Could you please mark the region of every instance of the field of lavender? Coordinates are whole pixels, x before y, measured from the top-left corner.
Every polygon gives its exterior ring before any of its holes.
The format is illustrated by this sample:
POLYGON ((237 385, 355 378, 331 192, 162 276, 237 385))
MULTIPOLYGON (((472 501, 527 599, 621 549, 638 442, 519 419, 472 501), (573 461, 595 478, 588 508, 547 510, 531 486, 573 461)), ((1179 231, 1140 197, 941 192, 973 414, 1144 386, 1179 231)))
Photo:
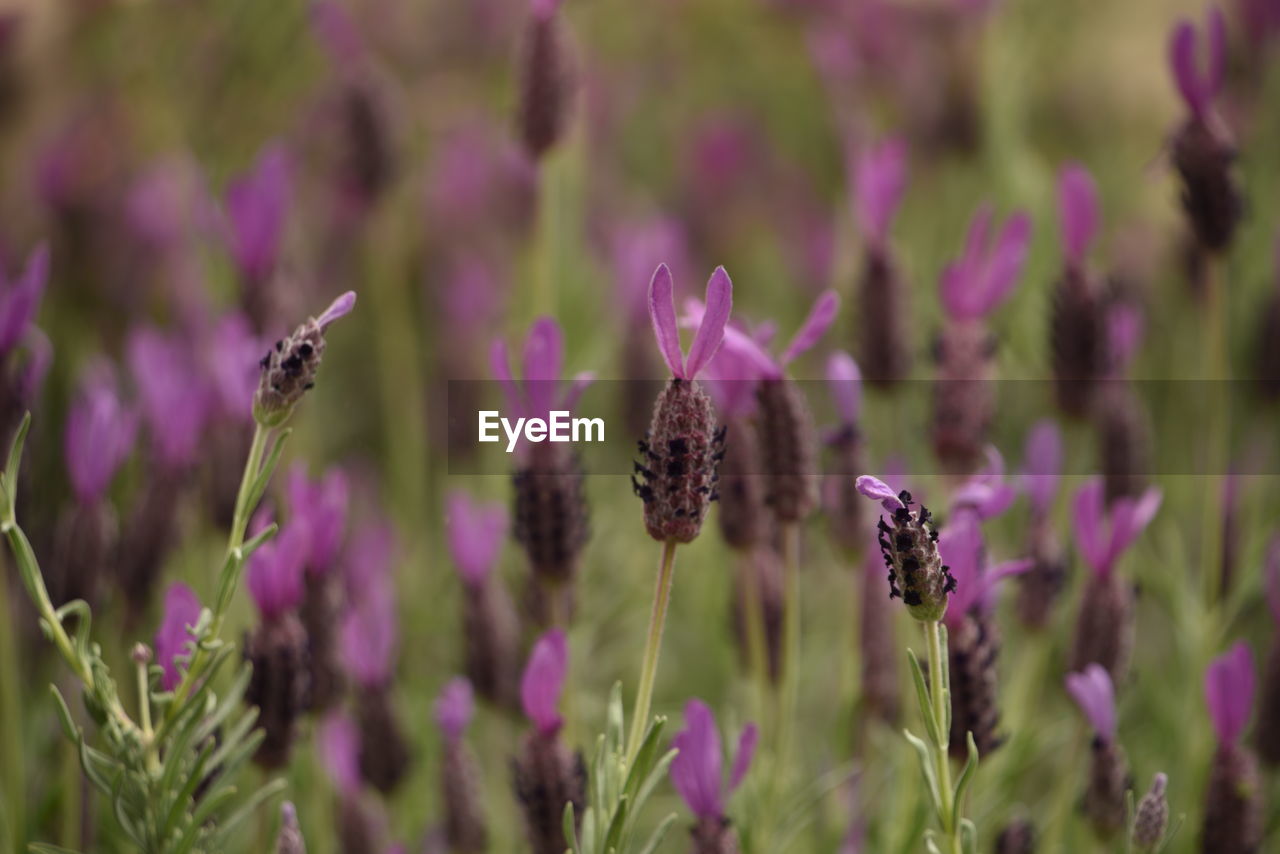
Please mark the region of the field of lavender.
POLYGON ((0 851, 670 854, 1280 851, 1280 1, 917 0, 9 0, 0 12, 0 688, 0 851), (599 441, 541 442, 535 430, 480 442, 485 411, 525 423, 561 412, 601 421, 599 441))

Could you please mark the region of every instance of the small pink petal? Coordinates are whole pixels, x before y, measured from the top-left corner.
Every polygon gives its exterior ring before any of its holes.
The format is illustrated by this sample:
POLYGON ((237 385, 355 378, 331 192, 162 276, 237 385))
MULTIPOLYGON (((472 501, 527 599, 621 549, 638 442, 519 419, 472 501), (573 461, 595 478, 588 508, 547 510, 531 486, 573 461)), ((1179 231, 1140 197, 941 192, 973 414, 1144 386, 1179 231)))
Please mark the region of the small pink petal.
POLYGON ((322 330, 327 328, 334 321, 350 313, 356 304, 356 292, 348 290, 334 300, 321 316, 315 319, 322 330))
POLYGON ((987 315, 1007 298, 1016 286, 1029 250, 1031 231, 1031 219, 1026 213, 1016 213, 1006 222, 988 262, 978 304, 978 314, 987 315))
POLYGON ((1095 235, 1098 221, 1098 195, 1095 182, 1087 170, 1078 163, 1070 163, 1061 170, 1058 184, 1062 240, 1065 255, 1069 265, 1077 266, 1081 264, 1095 235))
POLYGON ((1107 670, 1094 662, 1088 665, 1082 673, 1069 674, 1066 678, 1067 689, 1099 736, 1109 742, 1114 742, 1116 731, 1116 720, 1114 688, 1107 670))
POLYGON ((675 378, 685 379, 683 354, 681 350, 675 314, 673 281, 669 270, 665 264, 660 264, 655 271, 650 283, 648 303, 651 322, 660 351, 669 369, 675 378))
POLYGON ((758 742, 759 733, 758 729, 754 723, 748 723, 740 735, 732 766, 728 790, 730 794, 738 788, 748 772, 751 765, 758 742))
POLYGON ((827 290, 816 300, 809 314, 784 351, 779 360, 781 364, 786 365, 813 347, 821 338, 833 323, 839 307, 839 296, 835 291, 827 290))
POLYGON ((1245 728, 1253 701, 1254 687, 1254 674, 1252 656, 1248 646, 1239 641, 1231 650, 1214 660, 1206 671, 1204 682, 1204 688, 1210 716, 1219 741, 1224 744, 1235 743, 1245 728))
POLYGON ((563 724, 557 708, 567 673, 568 661, 568 651, 565 633, 558 628, 545 633, 535 644, 521 679, 521 702, 525 714, 541 733, 551 735, 563 724))
POLYGON ((732 306, 732 282, 722 266, 714 270, 707 284, 705 308, 702 319, 689 352, 686 368, 687 378, 693 380, 711 359, 722 343, 732 306))
POLYGON ((826 377, 831 395, 842 423, 846 425, 855 425, 859 421, 861 401, 861 374, 855 361, 847 352, 837 351, 828 358, 826 370, 826 377))
POLYGON ((1196 65, 1195 54, 1197 40, 1194 26, 1188 21, 1183 20, 1178 23, 1171 38, 1170 45, 1170 62, 1176 85, 1184 101, 1194 115, 1199 116, 1204 114, 1208 99, 1196 65))
POLYGON ((1104 486, 1101 478, 1094 477, 1078 489, 1072 504, 1072 509, 1075 537, 1081 557, 1094 573, 1100 577, 1107 577, 1111 571, 1108 543, 1104 538, 1104 486))
POLYGON ((860 494, 874 500, 880 501, 885 510, 891 512, 906 507, 898 496, 887 484, 873 476, 863 475, 856 478, 855 487, 860 494))

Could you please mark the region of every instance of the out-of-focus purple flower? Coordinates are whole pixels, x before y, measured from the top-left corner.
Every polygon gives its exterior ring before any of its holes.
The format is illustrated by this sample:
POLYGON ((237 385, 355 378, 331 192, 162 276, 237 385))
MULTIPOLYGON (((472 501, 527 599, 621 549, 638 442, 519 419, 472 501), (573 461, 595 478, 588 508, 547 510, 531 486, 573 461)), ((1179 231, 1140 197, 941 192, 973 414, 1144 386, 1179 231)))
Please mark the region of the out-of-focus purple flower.
POLYGON ((491 369, 502 387, 511 409, 520 417, 535 417, 546 418, 552 409, 572 410, 582 393, 594 379, 594 372, 582 372, 574 376, 567 389, 562 393, 560 388, 564 357, 564 341, 562 329, 554 319, 542 316, 533 323, 525 342, 522 359, 522 380, 517 382, 512 373, 506 343, 500 339, 494 341, 490 352, 491 369))
POLYGON ((328 716, 319 726, 317 736, 317 746, 321 761, 337 790, 345 797, 351 797, 360 791, 361 779, 359 764, 360 738, 359 729, 355 722, 344 713, 336 712, 328 716))
POLYGON ((479 255, 463 254, 453 260, 443 282, 442 305, 447 324, 445 330, 451 335, 469 337, 485 331, 486 327, 497 319, 502 305, 502 288, 497 272, 487 259, 479 255))
POLYGON ((1058 489, 1063 463, 1063 452, 1061 432, 1055 421, 1046 418, 1036 422, 1028 433, 1025 445, 1021 481, 1035 515, 1039 518, 1046 518, 1050 513, 1058 489))
POLYGON ((1109 306, 1106 313, 1106 336, 1109 360, 1108 367, 1113 376, 1121 376, 1132 361, 1141 343, 1145 328, 1145 318, 1141 307, 1135 302, 1128 300, 1121 300, 1109 306))
POLYGON ((670 775, 673 785, 693 814, 700 819, 724 819, 725 803, 747 775, 758 739, 758 731, 754 724, 748 724, 740 735, 727 785, 723 773, 723 749, 720 735, 711 709, 700 700, 692 699, 685 706, 685 728, 674 737, 672 746, 679 752, 671 764, 670 775))
POLYGON ((558 9, 560 4, 560 0, 530 0, 530 8, 533 15, 537 18, 543 20, 548 20, 555 14, 558 9))
POLYGON ((336 66, 340 68, 360 65, 365 58, 365 50, 364 41, 349 13, 343 4, 334 0, 315 0, 310 7, 310 23, 314 33, 336 66))
POLYGON ((335 466, 313 481, 309 476, 304 463, 300 462, 292 467, 286 480, 286 495, 290 518, 302 522, 310 536, 305 563, 308 573, 314 576, 323 575, 332 567, 344 540, 349 502, 349 490, 347 478, 342 469, 335 466))
POLYGON ((690 137, 686 168, 692 191, 701 204, 713 207, 752 179, 762 160, 758 147, 759 131, 747 122, 734 117, 718 116, 705 121, 690 137))
MULTIPOLYGON (((786 367, 797 358, 813 348, 831 326, 839 309, 839 295, 834 291, 828 290, 819 295, 807 316, 779 357, 775 358, 766 351, 767 339, 761 339, 759 335, 753 337, 730 325, 723 330, 724 349, 735 352, 747 364, 756 365, 760 379, 781 379, 784 375, 786 367)), ((702 323, 706 315, 705 306, 695 301, 688 301, 682 323, 685 327, 702 323)))
POLYGON ((378 688, 386 685, 391 680, 398 637, 395 594, 389 576, 384 576, 364 592, 348 611, 341 624, 340 647, 343 664, 353 679, 366 688, 378 688))
POLYGON ((435 704, 435 714, 436 720, 446 739, 453 742, 460 739, 469 725, 474 712, 474 699, 472 685, 465 677, 456 677, 446 684, 435 704))
POLYGON ((1207 14, 1204 31, 1207 45, 1204 68, 1198 67, 1197 59, 1198 37, 1194 24, 1187 20, 1180 20, 1172 33, 1169 46, 1169 58, 1175 82, 1181 96, 1194 117, 1203 119, 1211 109, 1213 100, 1221 90, 1225 75, 1226 61, 1226 40, 1225 21, 1220 9, 1212 6, 1207 14))
POLYGON ((1204 679, 1204 687, 1207 705, 1216 736, 1221 744, 1234 744, 1245 729, 1253 702, 1255 679, 1252 655, 1248 646, 1243 642, 1238 642, 1228 652, 1213 660, 1207 670, 1204 679))
POLYGON ((260 282, 270 277, 276 268, 291 200, 291 161, 287 151, 281 143, 272 143, 263 149, 251 171, 229 184, 226 195, 230 252, 241 273, 251 281, 260 282))
POLYGON ((1076 541, 1082 558, 1099 578, 1106 578, 1111 574, 1118 559, 1148 525, 1160 507, 1162 494, 1158 488, 1150 487, 1139 496, 1117 498, 1112 502, 1109 512, 1105 503, 1105 489, 1103 479, 1096 477, 1091 479, 1077 491, 1073 503, 1073 518, 1076 541))
POLYGON ((373 521, 364 523, 352 532, 342 563, 345 574, 344 579, 348 597, 353 600, 359 599, 365 591, 378 584, 391 572, 393 559, 396 552, 397 543, 395 531, 392 525, 386 522, 373 521))
POLYGON ((858 223, 868 242, 874 248, 883 248, 887 240, 890 226, 904 194, 907 182, 907 150, 905 142, 899 139, 888 139, 876 144, 865 147, 854 157, 854 210, 858 223))
POLYGON ((1280 534, 1272 538, 1267 553, 1264 572, 1265 576, 1264 582, 1266 589, 1268 604, 1274 620, 1280 625, 1280 534))
POLYGON ((37 327, 29 326, 24 343, 27 351, 26 362, 19 375, 17 389, 19 400, 32 400, 44 382, 53 359, 53 346, 47 335, 37 327))
POLYGON ((862 475, 857 478, 855 485, 858 492, 866 497, 880 502, 886 512, 892 513, 906 506, 890 486, 881 480, 871 475, 862 475))
POLYGON ((1064 166, 1059 175, 1058 190, 1061 224, 1061 237, 1064 253, 1068 266, 1080 268, 1096 233, 1098 221, 1098 196, 1096 184, 1088 171, 1082 164, 1072 162, 1064 166))
POLYGON ((610 238, 613 271, 616 291, 628 322, 632 324, 643 322, 648 310, 648 291, 653 272, 659 264, 666 264, 672 272, 673 279, 687 275, 689 267, 687 238, 683 228, 677 220, 661 217, 623 224, 616 228, 610 238))
POLYGON ((205 231, 214 221, 212 207, 199 165, 188 155, 175 155, 159 160, 144 172, 130 187, 124 203, 127 220, 133 231, 146 245, 161 252, 185 249, 184 242, 195 232, 205 231))
POLYGON ((1237 4, 1239 16, 1244 34, 1254 46, 1260 48, 1280 34, 1280 4, 1272 0, 1238 0, 1237 4))
POLYGON ((121 401, 114 372, 109 364, 101 363, 91 367, 83 376, 79 395, 70 408, 64 439, 64 450, 72 487, 78 501, 86 506, 95 504, 102 498, 115 472, 129 455, 134 445, 138 421, 136 413, 121 401))
POLYGON ((1099 737, 1109 743, 1114 743, 1116 734, 1117 724, 1114 689, 1111 678, 1106 669, 1095 663, 1087 665, 1083 672, 1069 674, 1064 681, 1067 689, 1099 737))
POLYGON ((847 353, 839 351, 832 354, 828 359, 826 369, 826 380, 842 426, 856 426, 860 417, 862 395, 860 371, 854 359, 847 353))
POLYGON ((195 625, 200 617, 201 607, 198 597, 190 587, 178 581, 169 586, 165 596, 162 621, 154 638, 156 663, 164 669, 160 687, 166 691, 173 690, 179 683, 186 668, 176 661, 177 656, 188 656, 193 639, 187 628, 195 625))
POLYGON ((994 446, 989 445, 985 448, 986 464, 982 470, 971 477, 958 489, 952 499, 953 514, 959 515, 962 511, 976 514, 978 520, 985 521, 1000 515, 1011 506, 1017 495, 1016 487, 1005 480, 1005 469, 1003 457, 994 446))
POLYGON ((649 315, 659 350, 673 377, 692 381, 714 356, 728 333, 727 326, 732 307, 732 282, 723 267, 716 267, 708 281, 704 305, 701 316, 697 322, 697 330, 686 361, 680 341, 674 299, 674 286, 670 270, 665 264, 660 264, 651 277, 648 298, 649 315))
POLYGON ((254 393, 259 382, 261 369, 259 362, 264 346, 254 334, 246 316, 235 310, 221 317, 209 333, 206 364, 216 405, 221 414, 236 420, 251 421, 254 393))
POLYGON ((204 373, 198 369, 192 349, 184 337, 163 333, 151 327, 139 327, 130 334, 126 347, 127 362, 136 384, 144 420, 160 463, 171 468, 180 468, 193 462, 211 406, 211 397, 204 373))
POLYGON ((303 573, 308 550, 310 533, 306 525, 292 519, 273 539, 259 546, 250 557, 246 575, 246 585, 263 619, 269 621, 298 606, 303 596, 303 573))
POLYGON ((428 176, 425 203, 429 219, 436 229, 446 229, 450 234, 472 232, 497 220, 510 221, 514 212, 527 210, 536 182, 536 170, 529 159, 508 137, 483 124, 463 126, 446 135, 433 159, 428 176))
MULTIPOLYGON (((743 349, 722 346, 710 363, 702 371, 707 389, 711 395, 720 416, 725 419, 749 416, 755 411, 757 404, 756 390, 761 373, 761 359, 744 354, 743 349)), ((730 335, 747 335, 729 324, 725 331, 726 338, 730 335)), ((761 341, 761 337, 758 332, 751 340, 761 341)), ((763 343, 757 350, 763 355, 763 343)))
POLYGON ((545 735, 552 735, 558 731, 563 722, 557 708, 567 674, 568 660, 567 640, 563 630, 554 629, 544 634, 534 645, 521 680, 521 702, 523 711, 539 732, 545 735))
POLYGON ((993 244, 991 237, 994 213, 990 204, 983 204, 973 216, 962 255, 944 269, 941 278, 941 298, 948 315, 957 320, 979 319, 987 315, 1008 297, 1017 283, 1028 253, 1031 233, 1031 220, 1027 214, 1020 212, 1009 217, 993 244))
POLYGON ((10 279, 6 273, 0 270, 0 359, 9 354, 22 339, 35 318, 47 283, 49 272, 49 252, 47 246, 41 244, 29 255, 22 272, 16 278, 10 279))
POLYGON ((482 503, 474 501, 464 492, 454 491, 446 498, 446 523, 448 544, 452 558, 464 582, 469 586, 478 587, 483 584, 495 566, 505 538, 508 526, 508 514, 501 503, 482 503))
POLYGON ((996 585, 1005 578, 1027 572, 1035 563, 1029 559, 1007 561, 992 567, 987 567, 987 552, 978 518, 969 513, 955 515, 941 532, 937 549, 949 566, 956 588, 952 593, 943 619, 952 630, 957 630, 969 613, 979 609, 986 611, 993 607, 996 585))

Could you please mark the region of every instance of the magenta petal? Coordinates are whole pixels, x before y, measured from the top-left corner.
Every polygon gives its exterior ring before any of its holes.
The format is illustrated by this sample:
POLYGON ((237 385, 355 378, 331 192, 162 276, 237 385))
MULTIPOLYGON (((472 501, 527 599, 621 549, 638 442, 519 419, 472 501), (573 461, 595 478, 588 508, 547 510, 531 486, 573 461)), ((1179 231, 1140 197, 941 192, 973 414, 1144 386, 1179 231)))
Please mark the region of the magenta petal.
POLYGON ((854 190, 855 214, 869 244, 874 247, 881 247, 887 239, 888 231, 905 189, 907 177, 907 152, 905 143, 898 139, 891 139, 868 148, 857 157, 854 168, 854 190))
POLYGON ((533 324, 526 339, 523 355, 523 375, 526 396, 529 402, 530 416, 546 418, 558 391, 558 385, 564 361, 564 340, 563 333, 558 323, 550 317, 540 317, 533 324))
POLYGON ((748 723, 741 733, 732 765, 728 788, 728 792, 731 793, 736 790, 744 779, 750 768, 758 742, 759 734, 758 729, 754 723, 748 723))
POLYGON ((575 410, 578 402, 585 391, 596 379, 596 373, 592 371, 583 371, 575 375, 571 380, 562 402, 561 408, 571 412, 575 410))
POLYGON ((1114 688, 1110 677, 1106 669, 1095 663, 1088 665, 1082 673, 1069 674, 1066 678, 1066 687, 1098 735, 1108 742, 1114 742, 1116 733, 1116 718, 1114 688))
POLYGON ((177 663, 176 658, 189 656, 193 639, 188 629, 199 621, 201 607, 198 597, 192 589, 185 584, 174 582, 167 590, 164 601, 163 619, 154 639, 156 661, 164 670, 160 687, 166 691, 175 690, 186 667, 177 663))
POLYGON ((446 497, 446 534, 451 555, 464 582, 474 587, 484 583, 496 563, 504 542, 508 525, 507 514, 503 504, 483 504, 473 501, 465 492, 453 491, 446 497))
POLYGON ((456 677, 446 684, 435 704, 435 714, 437 723, 448 740, 457 741, 464 733, 472 718, 474 711, 473 690, 471 684, 466 678, 456 677))
POLYGON ((1184 101, 1194 115, 1202 115, 1207 104, 1207 99, 1195 62, 1196 34, 1193 25, 1188 21, 1183 20, 1178 23, 1171 38, 1170 47, 1170 62, 1176 85, 1184 101))
POLYGON ((861 394, 861 374, 855 361, 847 352, 840 351, 833 353, 827 360, 826 377, 831 395, 842 423, 846 425, 856 425, 860 417, 861 394))
POLYGON ((337 297, 330 305, 316 320, 321 329, 325 329, 336 320, 349 314, 354 308, 356 301, 356 292, 349 290, 337 297))
POLYGON ((1106 315, 1106 339, 1114 373, 1120 373, 1130 364, 1141 342, 1145 325, 1145 319, 1141 308, 1133 302, 1120 302, 1110 307, 1106 315))
POLYGON ((707 284, 705 310, 689 352, 686 367, 686 378, 693 380, 711 359, 722 343, 732 306, 732 283, 724 268, 720 265, 713 272, 707 284))
POLYGON ((1251 652, 1245 643, 1239 641, 1230 651, 1215 659, 1205 673, 1204 687, 1209 713, 1219 741, 1224 744, 1234 743, 1243 731, 1248 719, 1253 700, 1254 688, 1254 672, 1251 652))
POLYGON ((1162 500, 1162 492, 1156 487, 1149 487, 1144 493, 1136 498, 1120 498, 1113 503, 1111 523, 1112 527, 1109 548, 1110 561, 1115 561, 1147 527, 1160 507, 1162 500))
POLYGON ((778 360, 785 366, 813 347, 821 338, 833 323, 839 307, 839 296, 834 290, 827 290, 815 302, 809 314, 778 360))
POLYGON ((1061 473, 1063 452, 1061 432, 1053 419, 1043 419, 1035 423, 1030 431, 1025 444, 1022 480, 1034 513, 1043 519, 1050 513, 1061 473))
POLYGON ((360 735, 355 722, 343 713, 335 712, 325 719, 318 729, 317 746, 321 761, 338 791, 348 798, 359 791, 361 777, 359 767, 360 735))
POLYGON ((1104 485, 1100 478, 1095 477, 1079 488, 1073 501, 1072 510, 1075 536, 1078 549, 1083 560, 1097 575, 1104 577, 1110 573, 1110 561, 1108 555, 1108 545, 1104 540, 1104 485))
POLYGON ((567 673, 568 653, 566 636, 561 629, 553 629, 545 634, 535 643, 521 680, 521 702, 525 714, 540 732, 549 735, 557 731, 562 723, 557 707, 567 673))
POLYGON ((718 731, 711 710, 701 701, 694 699, 687 703, 685 709, 685 727, 673 740, 673 747, 679 752, 671 764, 670 774, 673 785, 693 814, 700 818, 718 818, 724 815, 722 796, 722 754, 718 731))
POLYGON ((982 568, 984 545, 981 529, 973 513, 961 513, 953 516, 948 525, 944 527, 938 541, 938 550, 943 561, 950 567, 950 571, 956 582, 956 591, 951 595, 945 618, 950 626, 954 626, 979 602, 982 591, 982 568))
POLYGON ((1096 185, 1090 173, 1079 163, 1071 163, 1064 167, 1060 174, 1058 187, 1063 248, 1068 264, 1077 266, 1082 262, 1096 231, 1098 218, 1098 202, 1096 185))
POLYGON ((860 494, 874 500, 880 501, 885 510, 892 512, 905 506, 897 494, 886 484, 874 476, 862 475, 855 482, 855 487, 860 494))
POLYGON ((1017 213, 1007 221, 997 241, 987 265, 978 305, 978 314, 985 315, 992 311, 1011 294, 1021 273, 1029 250, 1031 231, 1031 219, 1026 213, 1017 213))
POLYGON ((1265 564, 1265 581, 1268 603, 1275 621, 1280 625, 1280 534, 1272 538, 1267 553, 1265 564))
POLYGON ((673 281, 670 272, 665 264, 660 264, 655 271, 650 282, 648 302, 651 322, 660 351, 669 369, 674 377, 684 379, 683 354, 681 350, 675 314, 673 281))

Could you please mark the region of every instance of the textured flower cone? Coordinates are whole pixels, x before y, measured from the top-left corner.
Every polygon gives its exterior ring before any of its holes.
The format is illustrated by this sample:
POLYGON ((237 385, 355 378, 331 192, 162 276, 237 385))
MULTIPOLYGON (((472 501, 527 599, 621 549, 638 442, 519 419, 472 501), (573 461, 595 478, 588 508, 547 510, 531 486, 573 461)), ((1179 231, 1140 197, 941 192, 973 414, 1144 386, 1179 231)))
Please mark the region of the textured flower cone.
POLYGON ((759 544, 749 552, 743 554, 738 562, 739 570, 735 575, 733 594, 733 632, 742 663, 749 666, 751 659, 748 606, 753 602, 762 610, 765 648, 768 676, 771 683, 776 683, 780 674, 784 601, 784 582, 781 558, 770 544, 759 544), (755 584, 754 597, 748 595, 748 584, 755 584))
POLYGON ((291 612, 261 623, 246 640, 245 655, 252 665, 253 671, 245 696, 247 704, 259 707, 257 726, 264 731, 264 738, 253 760, 263 768, 278 769, 287 764, 295 737, 296 722, 306 709, 309 694, 306 632, 298 618, 291 612))
POLYGON ((911 371, 911 353, 906 321, 906 286, 888 253, 873 251, 867 255, 859 286, 861 332, 859 358, 863 381, 874 387, 888 388, 905 380, 911 371))
POLYGON ((260 361, 261 375, 254 401, 254 415, 256 420, 267 426, 277 426, 285 421, 305 393, 313 387, 326 344, 322 328, 314 317, 297 327, 291 335, 277 341, 270 351, 260 361))
POLYGON ((1050 343, 1055 381, 1055 395, 1059 408, 1067 415, 1078 418, 1086 415, 1091 407, 1098 380, 1105 372, 1107 357, 1103 306, 1095 283, 1079 269, 1069 268, 1056 285, 1052 294, 1050 328, 1050 343))
POLYGON ((862 571, 859 632, 861 656, 861 680, 862 702, 871 715, 890 725, 897 724, 901 709, 897 663, 900 652, 894 638, 893 604, 884 594, 883 581, 874 572, 862 571))
POLYGON ((514 475, 514 535, 524 549, 533 575, 556 582, 570 581, 575 575, 580 554, 590 532, 582 471, 571 451, 562 444, 545 442, 530 445, 527 463, 514 475))
POLYGON ((1262 851, 1263 822, 1262 783, 1254 756, 1246 749, 1236 744, 1219 744, 1212 762, 1206 796, 1204 823, 1201 838, 1201 851, 1205 854, 1251 854, 1262 851))
POLYGON ((529 21, 525 34, 520 66, 520 93, 517 119, 519 135, 525 149, 533 159, 538 159, 563 136, 568 120, 575 82, 573 65, 566 32, 558 15, 553 14, 545 17, 536 16, 529 21))
POLYGON ((1158 789, 1154 785, 1152 790, 1148 791, 1136 805, 1132 833, 1132 840, 1136 848, 1141 851, 1150 851, 1155 849, 1163 839, 1168 824, 1169 812, 1168 803, 1162 787, 1158 789))
POLYGON ((1202 119, 1194 118, 1186 123, 1174 138, 1172 148, 1173 162, 1183 181, 1182 203, 1200 244, 1207 249, 1216 252, 1222 251, 1230 244, 1243 211, 1243 201, 1238 187, 1230 171, 1237 154, 1232 142, 1202 119))
POLYGON ((83 599, 93 607, 97 604, 101 588, 103 570, 113 564, 119 533, 118 520, 112 507, 104 500, 91 505, 74 504, 66 508, 59 518, 56 528, 54 559, 46 576, 50 599, 56 607, 76 599, 83 599))
POLYGON ((995 340, 979 321, 953 323, 944 330, 937 342, 937 373, 934 386, 934 411, 932 425, 932 439, 936 456, 950 473, 969 474, 982 458, 995 408, 995 340))
POLYGON ((1124 752, 1118 745, 1095 737, 1092 743, 1089 775, 1083 802, 1084 811, 1098 837, 1107 840, 1124 829, 1126 824, 1126 793, 1132 785, 1124 752))
POLYGON ((952 723, 950 737, 950 752, 955 758, 967 757, 967 733, 972 734, 980 755, 987 758, 1004 741, 999 733, 1000 713, 998 702, 998 659, 1001 641, 994 619, 981 611, 966 614, 960 627, 948 636, 950 682, 952 706, 952 723))
POLYGON ((655 540, 688 543, 697 537, 711 502, 718 498, 719 465, 725 454, 725 429, 716 430, 711 400, 696 382, 673 377, 659 394, 648 434, 639 446, 642 460, 636 463, 632 487, 643 502, 646 530, 655 540))
POLYGON ((1273 636, 1262 677, 1259 708, 1259 725, 1256 731, 1256 742, 1259 755, 1264 763, 1272 767, 1280 766, 1280 631, 1273 636))
POLYGON ((409 747, 392 706, 389 685, 358 690, 356 697, 356 718, 360 733, 359 765, 361 776, 369 785, 385 795, 396 789, 407 773, 409 764, 409 747))
POLYGON ((1016 819, 1004 827, 997 838, 995 849, 995 854, 1033 854, 1036 850, 1036 837, 1034 826, 1028 821, 1024 819, 1016 819))
POLYGON ((921 505, 917 511, 910 511, 911 495, 904 491, 898 496, 908 506, 894 510, 891 526, 882 519, 878 520, 879 542, 888 572, 890 598, 901 597, 913 619, 929 622, 941 619, 947 609, 947 594, 956 588, 948 566, 942 564, 936 544, 937 536, 930 512, 921 505))
POLYGON ((533 854, 563 854, 567 847, 563 827, 563 815, 565 804, 573 802, 576 819, 580 823, 586 796, 586 768, 581 754, 571 752, 555 734, 546 734, 533 730, 524 736, 520 752, 513 763, 513 784, 525 819, 528 841, 533 854))
POLYGON ((210 463, 207 468, 206 492, 213 521, 219 529, 228 529, 232 525, 244 461, 248 456, 252 435, 244 426, 236 423, 223 425, 208 431, 206 440, 209 451, 210 463))
POLYGON ((465 587, 463 623, 465 647, 465 672, 475 691, 482 697, 503 708, 516 709, 520 658, 520 627, 514 604, 501 580, 492 575, 479 585, 465 587))
POLYGON ((730 547, 739 550, 747 550, 768 538, 771 520, 765 505, 765 489, 758 434, 755 425, 746 418, 738 417, 728 423, 724 443, 724 458, 720 465, 718 522, 723 538, 730 547))
POLYGON ((485 818, 484 794, 476 759, 463 741, 446 740, 441 771, 441 788, 444 811, 445 834, 451 851, 457 854, 480 854, 488 848, 488 836, 485 818))
POLYGON ((338 828, 337 839, 339 851, 343 854, 383 854, 387 849, 388 841, 384 822, 370 799, 357 792, 347 796, 340 796, 337 813, 337 822, 338 828))
POLYGON ((1254 349, 1253 361, 1258 389, 1264 399, 1274 401, 1280 398, 1280 294, 1276 294, 1271 297, 1262 313, 1258 317, 1259 324, 1254 349))
POLYGON ((807 404, 797 384, 785 379, 765 379, 760 384, 757 392, 761 457, 765 474, 765 498, 778 520, 784 523, 801 521, 813 510, 817 500, 815 474, 817 470, 814 432, 807 404))
POLYGON ((320 712, 333 707, 345 691, 345 677, 339 656, 337 633, 344 596, 343 583, 338 573, 331 572, 318 576, 308 575, 305 582, 304 595, 300 608, 300 616, 306 631, 308 640, 309 688, 309 709, 314 712, 320 712))
POLYGON ((856 491, 856 479, 866 468, 863 458, 863 440, 854 427, 846 426, 828 443, 831 455, 830 467, 825 477, 826 510, 829 524, 829 533, 833 541, 848 554, 857 556, 866 545, 866 499, 856 491))
POLYGON ((1033 525, 1029 554, 1034 561, 1030 569, 1018 578, 1017 612, 1022 623, 1029 628, 1043 629, 1049 621, 1056 603, 1065 585, 1068 563, 1051 525, 1048 520, 1036 520, 1033 525))
POLYGON ((295 811, 290 804, 286 804, 283 812, 282 825, 277 838, 275 849, 276 854, 306 854, 306 846, 295 811))
POLYGON ((710 816, 699 819, 690 832, 692 842, 689 854, 736 854, 740 851, 737 835, 727 818, 710 816))
POLYGON ((149 601, 163 561, 171 548, 175 532, 177 504, 181 490, 180 475, 156 470, 141 498, 134 506, 123 531, 118 564, 119 581, 131 614, 136 616, 144 611, 149 601))
POLYGON ((1108 381, 1103 389, 1096 410, 1096 421, 1107 504, 1119 497, 1137 497, 1147 486, 1150 468, 1151 428, 1146 410, 1125 381, 1108 381))
POLYGON ((1134 641, 1134 595, 1131 585, 1117 574, 1113 573, 1103 579, 1091 574, 1088 578, 1080 606, 1069 669, 1072 672, 1082 672, 1089 663, 1096 663, 1106 669, 1116 685, 1122 684, 1126 673, 1134 641))

